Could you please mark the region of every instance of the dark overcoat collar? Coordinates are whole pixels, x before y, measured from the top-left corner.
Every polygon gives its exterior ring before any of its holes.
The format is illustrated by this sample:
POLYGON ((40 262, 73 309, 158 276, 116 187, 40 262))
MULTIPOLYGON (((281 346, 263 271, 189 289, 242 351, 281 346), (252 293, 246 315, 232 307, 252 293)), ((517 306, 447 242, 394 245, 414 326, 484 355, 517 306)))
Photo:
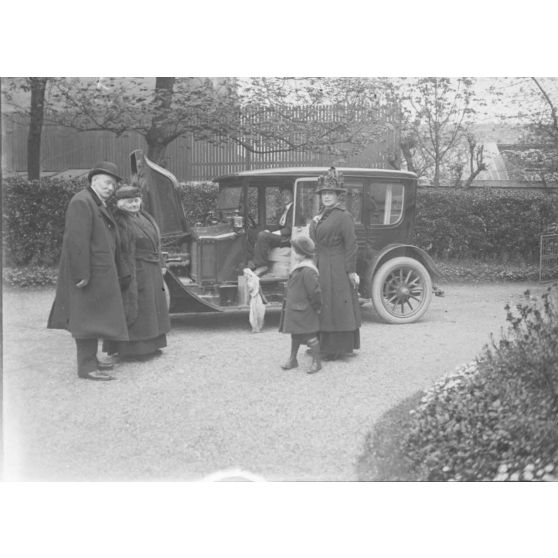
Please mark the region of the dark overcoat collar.
POLYGON ((115 220, 111 214, 108 210, 106 206, 95 191, 94 191, 90 185, 86 189, 92 197, 99 209, 102 215, 106 218, 113 224, 115 224, 115 220))

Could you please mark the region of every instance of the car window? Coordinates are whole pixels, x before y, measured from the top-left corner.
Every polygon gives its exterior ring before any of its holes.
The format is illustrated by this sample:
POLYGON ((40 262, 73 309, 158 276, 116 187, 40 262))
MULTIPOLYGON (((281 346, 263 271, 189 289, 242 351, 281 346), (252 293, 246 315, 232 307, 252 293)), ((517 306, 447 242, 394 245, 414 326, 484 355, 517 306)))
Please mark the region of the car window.
POLYGON ((345 181, 345 187, 348 191, 345 195, 345 204, 346 208, 352 215, 356 224, 362 224, 362 212, 363 190, 363 185, 362 181, 345 181))
POLYGON ((364 194, 363 203, 363 208, 364 212, 368 217, 367 221, 371 224, 382 224, 387 225, 396 223, 401 219, 403 206, 403 185, 393 182, 372 182, 367 190, 364 194))
POLYGON ((253 222, 257 225, 259 225, 259 221, 258 200, 259 187, 251 184, 247 187, 248 203, 248 216, 252 218, 253 222))
POLYGON ((299 179, 296 183, 296 198, 294 220, 294 225, 300 227, 308 225, 313 217, 318 214, 319 208, 319 199, 315 192, 317 183, 317 179, 299 179))
POLYGON ((236 186, 222 186, 219 191, 216 203, 216 208, 219 210, 234 210, 240 208, 241 190, 241 186, 240 185, 236 186))
POLYGON ((265 189, 266 213, 266 226, 271 226, 278 225, 284 209, 281 199, 281 192, 279 186, 272 186, 265 189))

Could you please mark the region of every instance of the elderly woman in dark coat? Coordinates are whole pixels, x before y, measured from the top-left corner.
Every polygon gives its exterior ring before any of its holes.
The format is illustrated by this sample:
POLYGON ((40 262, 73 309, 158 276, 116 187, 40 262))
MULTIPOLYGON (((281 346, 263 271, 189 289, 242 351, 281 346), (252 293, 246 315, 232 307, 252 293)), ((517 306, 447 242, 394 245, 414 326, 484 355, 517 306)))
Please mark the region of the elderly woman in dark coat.
POLYGON ((317 246, 317 259, 323 303, 320 318, 320 340, 321 352, 325 359, 333 360, 345 354, 349 354, 360 347, 360 332, 361 318, 357 292, 359 280, 356 270, 357 243, 353 218, 339 201, 339 194, 344 193, 342 177, 333 167, 319 178, 317 193, 321 196, 322 210, 312 221, 309 234, 317 246))
POLYGON ((156 354, 167 345, 166 334, 170 329, 170 323, 161 264, 160 237, 159 229, 153 218, 141 208, 141 193, 138 188, 131 186, 123 186, 116 192, 117 206, 115 217, 120 235, 120 248, 121 266, 123 271, 122 294, 128 327, 129 341, 105 342, 104 349, 110 354, 118 353, 120 358, 145 358, 156 354))

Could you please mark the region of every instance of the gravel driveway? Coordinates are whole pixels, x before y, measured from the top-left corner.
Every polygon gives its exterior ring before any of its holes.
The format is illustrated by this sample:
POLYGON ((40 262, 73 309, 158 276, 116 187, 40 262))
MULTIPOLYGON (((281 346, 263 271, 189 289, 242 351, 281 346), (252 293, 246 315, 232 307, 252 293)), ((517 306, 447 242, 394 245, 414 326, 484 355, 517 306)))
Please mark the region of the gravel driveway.
POLYGON ((53 296, 53 290, 4 290, 4 374, 5 480, 120 480, 196 480, 225 469, 240 469, 271 480, 356 480, 355 466, 366 432, 383 412, 416 390, 424 388, 456 366, 474 358, 493 331, 497 333, 505 320, 504 303, 519 298, 526 288, 540 294, 542 286, 512 283, 495 285, 445 285, 446 297, 433 299, 429 313, 417 324, 391 325, 380 323, 369 310, 364 312, 361 334, 362 347, 355 358, 325 364, 323 371, 310 377, 302 372, 311 360, 301 348, 301 370, 282 371, 278 364, 288 356, 290 337, 277 332, 278 315, 267 314, 265 332, 253 335, 248 328, 246 315, 175 317, 164 355, 148 363, 123 363, 115 371, 117 382, 90 382, 78 379, 75 373, 75 348, 69 333, 44 329, 53 296))

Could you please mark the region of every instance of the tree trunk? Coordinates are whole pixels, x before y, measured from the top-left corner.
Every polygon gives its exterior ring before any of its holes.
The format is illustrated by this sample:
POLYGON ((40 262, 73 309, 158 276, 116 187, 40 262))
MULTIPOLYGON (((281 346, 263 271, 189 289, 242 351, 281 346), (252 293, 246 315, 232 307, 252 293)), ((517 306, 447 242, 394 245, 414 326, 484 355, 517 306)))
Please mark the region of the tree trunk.
POLYGON ((46 85, 48 78, 44 77, 29 77, 31 93, 30 119, 27 146, 27 172, 29 180, 38 180, 40 177, 40 162, 41 140, 44 115, 44 104, 46 85))
POLYGON ((407 170, 411 172, 418 173, 414 164, 413 157, 410 145, 406 142, 401 142, 400 146, 407 165, 407 170))
POLYGON ((150 128, 145 136, 148 147, 148 158, 158 164, 164 166, 164 158, 167 146, 170 142, 168 130, 173 92, 176 77, 157 77, 156 82, 153 103, 153 115, 150 128))
POLYGON ((472 183, 477 176, 485 169, 481 168, 478 168, 472 172, 467 179, 464 185, 464 188, 468 188, 471 187, 472 183))
POLYGON ((433 186, 438 187, 440 186, 440 162, 437 158, 435 161, 435 165, 433 181, 433 186))
POLYGON ((148 147, 147 156, 151 161, 156 163, 164 167, 166 166, 165 162, 165 158, 166 150, 168 144, 159 142, 155 143, 148 143, 148 147))

